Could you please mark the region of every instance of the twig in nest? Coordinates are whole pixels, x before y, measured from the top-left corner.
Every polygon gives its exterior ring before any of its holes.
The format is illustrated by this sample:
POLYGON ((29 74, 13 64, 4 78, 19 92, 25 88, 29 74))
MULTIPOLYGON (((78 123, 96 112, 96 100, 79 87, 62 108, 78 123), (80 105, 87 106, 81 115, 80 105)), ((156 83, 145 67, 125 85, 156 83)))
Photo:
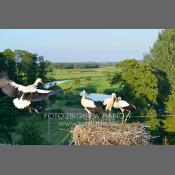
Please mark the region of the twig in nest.
POLYGON ((150 141, 151 137, 150 133, 146 131, 145 126, 145 125, 141 123, 123 124, 118 124, 116 127, 116 123, 111 123, 110 127, 107 123, 106 125, 104 122, 102 127, 97 121, 95 124, 89 125, 86 123, 78 125, 75 126, 72 132, 73 136, 73 140, 76 146, 77 145, 82 145, 80 144, 87 145, 101 145, 99 144, 106 145, 132 145, 145 144, 149 144, 149 139, 150 141))

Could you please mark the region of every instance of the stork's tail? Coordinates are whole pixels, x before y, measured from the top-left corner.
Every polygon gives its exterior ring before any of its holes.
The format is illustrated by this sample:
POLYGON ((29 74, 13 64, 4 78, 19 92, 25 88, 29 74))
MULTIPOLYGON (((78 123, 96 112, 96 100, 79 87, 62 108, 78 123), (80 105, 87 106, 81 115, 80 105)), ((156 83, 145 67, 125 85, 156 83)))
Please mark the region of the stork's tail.
POLYGON ((31 102, 26 100, 16 98, 16 99, 13 100, 13 103, 15 107, 19 109, 23 109, 27 107, 31 104, 31 102))
POLYGON ((103 115, 105 107, 101 101, 96 101, 95 104, 96 106, 96 110, 95 110, 98 117, 101 118, 103 115), (103 110, 103 108, 104 108, 104 109, 103 110))
POLYGON ((100 119, 103 115, 103 111, 104 113, 103 106, 104 105, 100 105, 100 102, 97 107, 96 105, 96 114, 100 119))
POLYGON ((101 118, 103 115, 103 111, 98 107, 96 107, 94 112, 97 117, 101 118))
POLYGON ((103 112, 106 110, 106 103, 104 101, 103 104, 102 108, 103 112))

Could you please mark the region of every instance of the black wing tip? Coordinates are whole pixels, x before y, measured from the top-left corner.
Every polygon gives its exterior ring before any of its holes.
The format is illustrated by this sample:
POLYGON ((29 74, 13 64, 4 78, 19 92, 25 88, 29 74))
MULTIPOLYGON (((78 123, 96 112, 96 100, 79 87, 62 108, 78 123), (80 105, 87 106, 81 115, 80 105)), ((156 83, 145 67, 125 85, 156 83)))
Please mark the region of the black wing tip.
POLYGON ((72 87, 68 87, 70 88, 63 89, 60 91, 57 92, 63 94, 64 94, 64 91, 66 91, 70 89, 72 89, 72 87))
POLYGON ((96 108, 88 108, 88 111, 89 109, 91 113, 92 113, 99 118, 102 118, 103 114, 103 110, 102 112, 101 109, 98 107, 94 107, 96 108))
POLYGON ((4 79, 9 80, 9 77, 7 72, 6 71, 2 71, 0 74, 0 79, 4 79))
POLYGON ((136 106, 134 104, 133 106, 134 110, 137 110, 136 106))
POLYGON ((62 90, 65 91, 73 88, 71 87, 67 88, 62 90))
POLYGON ((129 107, 129 110, 132 111, 136 111, 137 109, 132 103, 129 107))

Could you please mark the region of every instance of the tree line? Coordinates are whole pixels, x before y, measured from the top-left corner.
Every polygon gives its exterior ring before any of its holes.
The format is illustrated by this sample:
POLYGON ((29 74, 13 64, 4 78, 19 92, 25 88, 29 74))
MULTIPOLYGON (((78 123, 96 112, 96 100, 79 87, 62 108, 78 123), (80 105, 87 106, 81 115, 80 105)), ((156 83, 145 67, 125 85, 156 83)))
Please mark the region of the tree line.
POLYGON ((84 69, 95 68, 99 68, 100 66, 100 64, 94 63, 51 63, 50 67, 52 68, 50 69, 84 69))

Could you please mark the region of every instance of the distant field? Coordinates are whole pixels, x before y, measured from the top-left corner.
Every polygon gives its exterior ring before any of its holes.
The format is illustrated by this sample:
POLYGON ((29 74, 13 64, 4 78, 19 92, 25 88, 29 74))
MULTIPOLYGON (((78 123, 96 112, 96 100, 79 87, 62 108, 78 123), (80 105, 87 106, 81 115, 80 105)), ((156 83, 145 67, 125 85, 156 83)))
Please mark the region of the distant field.
POLYGON ((103 67, 101 68, 85 69, 54 69, 52 73, 53 77, 57 78, 58 79, 68 79, 83 78, 89 76, 102 76, 107 74, 108 73, 112 73, 114 72, 116 68, 114 67, 103 67))
POLYGON ((84 69, 54 69, 51 76, 55 78, 57 80, 72 80, 71 82, 67 82, 62 84, 61 87, 65 88, 70 87, 72 87, 72 90, 77 91, 77 92, 83 89, 85 89, 90 92, 106 93, 110 93, 113 91, 117 92, 116 91, 120 90, 118 85, 112 86, 111 87, 110 82, 116 70, 116 68, 114 67, 101 67, 103 68, 84 69))

